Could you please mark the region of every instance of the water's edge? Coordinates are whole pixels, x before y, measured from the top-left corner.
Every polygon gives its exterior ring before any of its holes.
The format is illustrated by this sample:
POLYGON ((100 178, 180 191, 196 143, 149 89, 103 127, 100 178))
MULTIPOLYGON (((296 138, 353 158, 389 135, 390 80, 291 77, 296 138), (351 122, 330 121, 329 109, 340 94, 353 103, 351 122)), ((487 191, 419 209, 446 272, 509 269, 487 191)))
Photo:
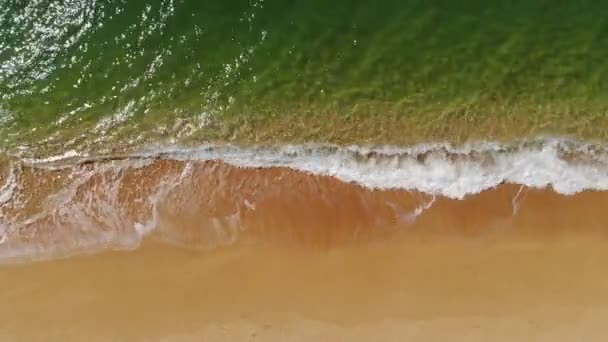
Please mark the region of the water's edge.
POLYGON ((14 158, 3 166, 0 178, 0 258, 6 262, 11 260, 49 258, 106 249, 135 249, 147 235, 151 235, 174 244, 210 248, 238 242, 268 240, 315 246, 335 246, 385 238, 405 229, 410 231, 481 232, 500 229, 543 231, 578 230, 599 231, 608 218, 603 209, 608 200, 608 148, 604 145, 555 138, 530 140, 511 144, 483 143, 460 146, 439 143, 419 145, 406 148, 322 145, 318 144, 265 147, 248 147, 229 145, 211 145, 189 148, 173 146, 153 147, 129 155, 90 156, 72 152, 45 158, 14 158))

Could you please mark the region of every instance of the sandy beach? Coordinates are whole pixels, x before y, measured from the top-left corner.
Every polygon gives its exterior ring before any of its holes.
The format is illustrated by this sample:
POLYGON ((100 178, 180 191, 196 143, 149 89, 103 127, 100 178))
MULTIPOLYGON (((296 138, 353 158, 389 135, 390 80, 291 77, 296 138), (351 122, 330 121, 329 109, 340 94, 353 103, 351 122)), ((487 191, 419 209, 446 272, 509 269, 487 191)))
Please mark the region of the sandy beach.
POLYGON ((502 341, 581 341, 602 340, 608 333, 604 323, 608 317, 608 275, 605 271, 608 255, 604 236, 581 235, 543 239, 502 235, 500 239, 476 237, 405 236, 359 246, 317 250, 270 245, 236 246, 209 252, 176 248, 152 241, 135 251, 112 252, 48 262, 1 266, 0 315, 0 339, 37 341, 118 340, 207 341, 502 341))

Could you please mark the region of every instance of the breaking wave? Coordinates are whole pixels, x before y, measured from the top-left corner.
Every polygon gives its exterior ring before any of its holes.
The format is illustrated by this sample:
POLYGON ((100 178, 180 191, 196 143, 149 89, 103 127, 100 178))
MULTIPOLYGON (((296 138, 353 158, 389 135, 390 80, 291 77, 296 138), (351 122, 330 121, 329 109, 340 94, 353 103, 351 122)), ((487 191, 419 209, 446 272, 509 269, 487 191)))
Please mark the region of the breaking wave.
POLYGON ((514 144, 482 143, 456 147, 446 144, 426 144, 406 148, 311 145, 269 147, 203 146, 194 148, 174 147, 154 147, 131 154, 90 157, 73 152, 42 159, 12 157, 0 170, 0 258, 3 262, 60 257, 109 249, 134 249, 146 236, 182 246, 214 248, 239 242, 281 242, 305 246, 328 247, 386 238, 401 232, 427 232, 482 233, 499 228, 505 230, 601 230, 608 219, 604 206, 608 201, 608 152, 606 146, 563 139, 538 139, 514 144))

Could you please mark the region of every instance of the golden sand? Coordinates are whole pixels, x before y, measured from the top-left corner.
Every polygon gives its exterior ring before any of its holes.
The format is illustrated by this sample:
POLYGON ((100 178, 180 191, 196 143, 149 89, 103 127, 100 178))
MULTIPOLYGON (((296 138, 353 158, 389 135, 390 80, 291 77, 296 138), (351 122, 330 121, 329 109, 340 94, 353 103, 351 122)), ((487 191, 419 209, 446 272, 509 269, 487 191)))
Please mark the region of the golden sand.
POLYGON ((506 234, 495 240, 486 237, 446 238, 435 236, 401 237, 354 247, 333 248, 324 250, 290 249, 276 245, 235 246, 207 252, 176 248, 152 241, 132 252, 112 252, 57 261, 0 267, 0 340, 56 341, 109 340, 218 341, 579 341, 604 340, 608 335, 608 271, 608 241, 596 235, 581 235, 544 240, 506 234))

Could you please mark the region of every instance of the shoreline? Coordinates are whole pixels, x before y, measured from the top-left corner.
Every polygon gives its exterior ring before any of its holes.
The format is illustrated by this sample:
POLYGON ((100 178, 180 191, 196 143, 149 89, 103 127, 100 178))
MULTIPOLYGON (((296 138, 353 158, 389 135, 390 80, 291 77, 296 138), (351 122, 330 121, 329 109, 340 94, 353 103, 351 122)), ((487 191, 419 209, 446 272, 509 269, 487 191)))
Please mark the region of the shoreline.
POLYGON ((490 145, 480 149, 473 147, 461 150, 443 146, 408 150, 381 150, 295 147, 275 150, 244 150, 237 148, 214 148, 164 155, 82 161, 69 159, 64 161, 51 160, 12 165, 0 172, 0 260, 43 259, 106 249, 135 249, 145 238, 157 236, 169 242, 209 249, 228 246, 245 241, 285 243, 297 247, 342 247, 391 238, 399 232, 478 236, 511 231, 524 235, 544 237, 564 235, 571 232, 604 234, 608 214, 604 209, 608 196, 605 166, 608 161, 607 150, 601 146, 540 144, 516 147, 490 145))

